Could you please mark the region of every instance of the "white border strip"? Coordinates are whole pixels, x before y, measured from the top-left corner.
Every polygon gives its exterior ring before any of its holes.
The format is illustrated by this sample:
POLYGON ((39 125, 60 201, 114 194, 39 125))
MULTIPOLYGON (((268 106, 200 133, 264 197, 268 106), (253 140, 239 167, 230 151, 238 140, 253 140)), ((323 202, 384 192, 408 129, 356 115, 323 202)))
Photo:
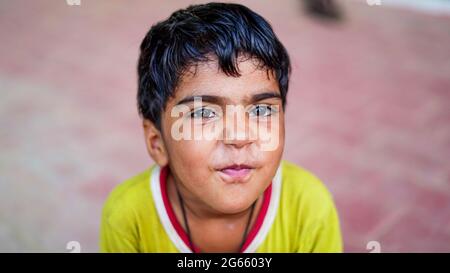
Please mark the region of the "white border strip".
POLYGON ((281 192, 281 184, 282 170, 281 172, 282 167, 281 163, 280 163, 272 183, 272 190, 270 203, 266 214, 262 224, 256 236, 245 250, 244 253, 254 253, 261 244, 262 244, 271 228, 278 210, 279 203, 281 192))
MULTIPOLYGON (((450 14, 450 2, 447 0, 376 0, 364 0, 361 2, 365 2, 369 5, 372 3, 379 3, 379 5, 374 4, 373 6, 375 7, 379 6, 394 7, 412 10, 437 15, 441 14, 448 15, 450 14)), ((360 0, 353 0, 358 2, 362 0, 360 0)))
POLYGON ((155 166, 154 170, 152 172, 150 179, 150 186, 152 190, 152 195, 161 221, 169 237, 173 243, 178 249, 181 253, 193 253, 187 245, 186 245, 173 226, 167 213, 162 197, 162 193, 160 185, 160 175, 161 169, 159 166, 155 166))
POLYGON ((382 0, 382 4, 401 7, 405 7, 421 11, 426 12, 437 14, 450 14, 450 2, 446 0, 382 0))
MULTIPOLYGON (((162 193, 160 185, 160 175, 161 169, 159 166, 155 166, 150 177, 150 186, 152 191, 152 195, 161 221, 169 237, 181 253, 192 253, 191 249, 186 245, 173 226, 167 213, 162 197, 162 193)), ((258 247, 262 244, 268 233, 273 223, 278 209, 281 190, 282 165, 280 164, 278 168, 272 184, 271 200, 270 201, 269 206, 262 224, 256 236, 245 250, 244 253, 252 253, 256 251, 258 247)))

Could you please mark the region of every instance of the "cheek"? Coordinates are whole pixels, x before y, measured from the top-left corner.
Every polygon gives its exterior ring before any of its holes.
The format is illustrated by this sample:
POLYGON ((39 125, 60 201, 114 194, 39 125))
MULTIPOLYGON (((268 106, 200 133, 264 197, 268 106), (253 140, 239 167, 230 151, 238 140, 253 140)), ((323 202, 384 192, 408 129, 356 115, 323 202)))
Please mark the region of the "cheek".
POLYGON ((273 177, 278 167, 283 155, 285 139, 285 131, 283 119, 279 126, 279 130, 272 133, 272 140, 276 138, 276 141, 272 141, 271 145, 265 145, 261 146, 267 148, 271 148, 261 151, 261 156, 262 162, 264 167, 260 169, 259 178, 264 181, 269 177, 273 177))
POLYGON ((260 134, 258 140, 258 148, 262 155, 265 161, 269 161, 271 160, 275 162, 278 157, 280 157, 284 150, 285 134, 284 120, 283 116, 281 116, 273 122, 270 122, 269 125, 263 126, 261 127, 260 134))
POLYGON ((179 140, 181 141, 168 141, 167 149, 168 151, 171 165, 184 180, 189 181, 196 181, 200 184, 210 175, 209 166, 211 154, 212 154, 216 143, 212 141, 179 140))

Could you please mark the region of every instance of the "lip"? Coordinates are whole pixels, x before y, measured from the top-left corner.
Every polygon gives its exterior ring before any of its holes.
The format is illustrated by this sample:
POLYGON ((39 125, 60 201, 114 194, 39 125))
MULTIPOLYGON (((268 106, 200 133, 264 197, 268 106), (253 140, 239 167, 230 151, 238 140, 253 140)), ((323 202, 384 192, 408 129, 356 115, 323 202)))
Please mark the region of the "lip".
POLYGON ((251 174, 254 168, 250 166, 243 164, 232 164, 234 165, 230 165, 223 168, 218 169, 218 172, 221 177, 225 182, 230 183, 242 183, 247 181, 251 174))

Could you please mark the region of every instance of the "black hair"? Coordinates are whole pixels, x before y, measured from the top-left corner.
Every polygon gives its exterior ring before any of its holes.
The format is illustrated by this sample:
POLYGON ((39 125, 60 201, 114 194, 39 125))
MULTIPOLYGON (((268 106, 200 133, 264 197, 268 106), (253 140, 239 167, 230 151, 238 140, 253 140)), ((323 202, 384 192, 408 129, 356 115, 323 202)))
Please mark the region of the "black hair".
POLYGON ((181 76, 190 67, 201 62, 216 60, 220 70, 228 76, 239 77, 238 58, 242 55, 258 60, 260 66, 274 73, 280 88, 283 108, 285 106, 291 68, 288 53, 274 33, 269 23, 262 17, 243 5, 227 3, 207 3, 209 4, 193 5, 175 12, 167 19, 152 26, 141 43, 138 65, 138 90, 137 99, 139 112, 143 118, 151 121, 161 130, 160 117, 165 108, 167 100, 172 96, 181 76))

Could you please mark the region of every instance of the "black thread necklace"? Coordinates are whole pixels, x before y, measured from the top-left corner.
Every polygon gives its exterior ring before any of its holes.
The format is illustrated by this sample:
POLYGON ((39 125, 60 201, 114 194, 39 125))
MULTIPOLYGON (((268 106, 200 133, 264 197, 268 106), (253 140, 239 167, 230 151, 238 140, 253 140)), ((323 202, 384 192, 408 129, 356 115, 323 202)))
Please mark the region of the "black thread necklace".
MULTIPOLYGON (((189 226, 186 212, 184 204, 183 199, 179 191, 177 183, 175 181, 175 186, 179 201, 182 213, 184 224, 186 228, 186 232, 188 237, 189 242, 189 246, 194 253, 196 251, 195 250, 193 246, 193 243, 189 226)), ((248 232, 248 231, 253 214, 255 206, 256 203, 258 199, 253 202, 253 203, 251 207, 250 213, 244 232, 241 244, 240 243, 239 251, 241 251, 243 246, 244 245, 247 238, 248 232)))

